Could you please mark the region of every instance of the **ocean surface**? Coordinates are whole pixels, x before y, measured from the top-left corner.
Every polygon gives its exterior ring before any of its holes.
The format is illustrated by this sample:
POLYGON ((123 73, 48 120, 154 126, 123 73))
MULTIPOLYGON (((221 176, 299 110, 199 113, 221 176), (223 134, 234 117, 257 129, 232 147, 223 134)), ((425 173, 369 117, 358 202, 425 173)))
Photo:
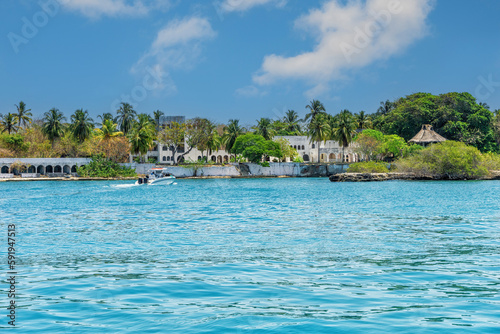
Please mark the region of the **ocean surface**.
POLYGON ((7 323, 7 224, 16 224, 17 295, 16 333, 500 333, 500 181, 432 182, 330 183, 327 178, 289 179, 247 179, 179 180, 168 186, 134 186, 132 182, 22 182, 0 184, 0 198, 2 291, 0 333, 11 327, 7 323))

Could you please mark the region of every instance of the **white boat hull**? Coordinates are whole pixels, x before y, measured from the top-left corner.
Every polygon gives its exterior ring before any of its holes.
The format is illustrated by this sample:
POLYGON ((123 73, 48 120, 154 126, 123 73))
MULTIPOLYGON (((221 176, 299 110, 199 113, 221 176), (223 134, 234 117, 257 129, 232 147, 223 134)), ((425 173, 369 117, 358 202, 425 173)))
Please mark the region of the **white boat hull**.
POLYGON ((173 176, 167 176, 165 177, 150 179, 149 178, 146 184, 145 182, 139 183, 139 181, 136 181, 135 185, 146 185, 144 184, 151 185, 168 185, 173 184, 176 178, 173 176))

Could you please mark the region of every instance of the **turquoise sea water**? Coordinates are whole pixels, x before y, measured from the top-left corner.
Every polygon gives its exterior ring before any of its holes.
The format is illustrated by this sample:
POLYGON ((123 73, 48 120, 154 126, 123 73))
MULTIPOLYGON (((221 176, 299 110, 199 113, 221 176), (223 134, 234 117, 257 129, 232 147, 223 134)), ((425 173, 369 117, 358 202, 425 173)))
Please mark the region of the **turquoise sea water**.
MULTIPOLYGON (((6 236, 8 224, 17 224, 17 333, 419 333, 499 333, 500 326, 500 182, 425 182, 331 183, 325 178, 313 179, 255 179, 179 180, 171 186, 132 186, 130 182, 29 182, 0 184, 1 233, 6 236)), ((7 283, 3 281, 0 332, 7 328, 7 283)), ((6 238, 2 237, 2 276, 7 273, 6 238)))

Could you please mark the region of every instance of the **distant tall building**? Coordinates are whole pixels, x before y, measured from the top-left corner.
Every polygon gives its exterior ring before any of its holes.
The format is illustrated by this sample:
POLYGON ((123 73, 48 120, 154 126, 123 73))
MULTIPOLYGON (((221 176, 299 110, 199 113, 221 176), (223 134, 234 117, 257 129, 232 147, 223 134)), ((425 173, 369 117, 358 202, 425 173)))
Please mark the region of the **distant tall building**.
POLYGON ((172 122, 176 122, 180 124, 181 124, 185 122, 185 116, 162 116, 160 119, 160 124, 162 128, 170 127, 170 125, 172 122))

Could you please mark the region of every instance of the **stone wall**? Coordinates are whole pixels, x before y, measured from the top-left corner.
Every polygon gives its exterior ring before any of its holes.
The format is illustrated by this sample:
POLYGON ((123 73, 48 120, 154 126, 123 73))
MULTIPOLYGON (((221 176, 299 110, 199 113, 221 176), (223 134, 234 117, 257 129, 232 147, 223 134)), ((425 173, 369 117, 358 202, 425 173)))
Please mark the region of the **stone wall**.
MULTIPOLYGON (((321 164, 285 163, 270 163, 270 167, 263 167, 259 164, 247 163, 235 163, 223 166, 191 166, 187 167, 175 166, 169 166, 165 167, 167 172, 179 178, 192 177, 277 177, 281 176, 296 177, 326 177, 334 174, 341 173, 347 169, 347 165, 321 164)), ((135 167, 138 174, 145 174, 152 165, 146 164, 137 164, 135 167)))

